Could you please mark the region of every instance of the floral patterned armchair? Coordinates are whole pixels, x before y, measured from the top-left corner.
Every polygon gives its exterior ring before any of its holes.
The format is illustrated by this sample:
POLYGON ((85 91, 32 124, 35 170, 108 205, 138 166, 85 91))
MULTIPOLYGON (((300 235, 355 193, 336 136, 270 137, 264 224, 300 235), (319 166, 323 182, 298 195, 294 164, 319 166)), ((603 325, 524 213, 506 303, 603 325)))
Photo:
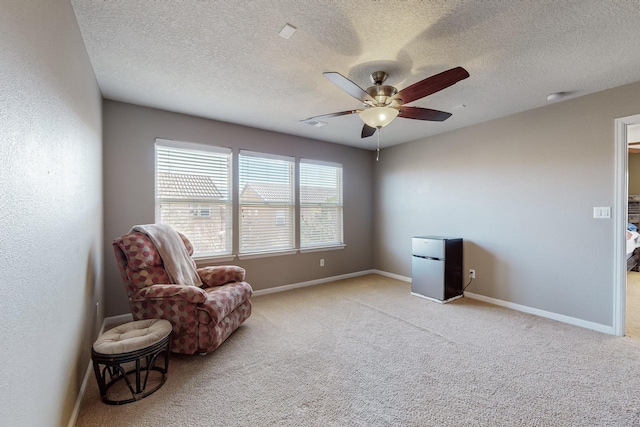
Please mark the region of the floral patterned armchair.
MULTIPOLYGON (((173 334, 171 348, 172 352, 188 354, 211 352, 221 345, 251 314, 251 303, 249 299, 252 294, 252 287, 244 281, 245 270, 236 266, 215 266, 198 268, 197 271, 203 283, 202 287, 170 284, 160 255, 147 235, 137 232, 132 232, 113 241, 115 254, 129 300, 130 307, 134 320, 153 319, 167 319, 173 324, 173 334)), ((189 255, 193 255, 193 247, 186 237, 180 233, 189 255)))

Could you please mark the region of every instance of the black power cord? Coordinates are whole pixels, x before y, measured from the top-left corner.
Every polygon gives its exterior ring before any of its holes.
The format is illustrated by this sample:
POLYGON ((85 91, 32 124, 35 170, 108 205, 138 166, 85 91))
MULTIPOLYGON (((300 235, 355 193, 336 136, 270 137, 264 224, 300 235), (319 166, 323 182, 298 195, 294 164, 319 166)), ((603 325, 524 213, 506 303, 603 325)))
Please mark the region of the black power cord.
POLYGON ((469 283, 465 286, 463 288, 463 293, 465 289, 466 290, 467 287, 472 283, 474 279, 472 278, 471 277, 469 283))

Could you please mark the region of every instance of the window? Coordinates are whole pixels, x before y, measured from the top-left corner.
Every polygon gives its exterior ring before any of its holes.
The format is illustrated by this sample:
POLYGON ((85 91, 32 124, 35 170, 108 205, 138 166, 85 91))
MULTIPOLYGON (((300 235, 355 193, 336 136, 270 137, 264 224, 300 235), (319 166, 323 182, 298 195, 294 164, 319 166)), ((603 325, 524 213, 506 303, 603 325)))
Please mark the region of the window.
POLYGON ((307 248, 343 245, 342 209, 342 165, 333 163, 322 162, 305 159, 300 159, 300 248, 307 248))
POLYGON ((296 205, 295 178, 295 158, 241 150, 238 156, 238 187, 232 186, 232 150, 213 146, 156 139, 156 197, 156 223, 169 224, 189 238, 193 245, 195 257, 207 257, 236 254, 248 257, 265 254, 279 254, 296 250, 296 226, 300 231, 299 249, 312 251, 330 247, 343 247, 343 221, 342 164, 305 159, 299 160, 299 201, 296 205), (233 210, 232 195, 238 196, 238 211, 233 210), (234 249, 233 228, 238 232, 237 245, 234 249))
POLYGON ((286 251, 295 248, 294 237, 294 213, 295 209, 294 198, 294 158, 288 157, 271 155, 246 151, 241 151, 239 157, 239 254, 286 251))
POLYGON ((232 253, 232 216, 231 193, 231 150, 212 146, 157 139, 155 152, 156 170, 155 181, 156 223, 169 224, 189 238, 194 247, 194 255, 205 256, 227 255, 232 253))

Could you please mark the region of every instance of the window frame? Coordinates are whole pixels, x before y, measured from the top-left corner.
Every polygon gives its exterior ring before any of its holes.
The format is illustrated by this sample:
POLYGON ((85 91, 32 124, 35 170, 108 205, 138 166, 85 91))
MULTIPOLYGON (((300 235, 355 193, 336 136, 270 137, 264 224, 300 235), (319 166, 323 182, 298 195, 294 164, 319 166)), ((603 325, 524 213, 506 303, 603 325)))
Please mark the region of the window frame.
POLYGON ((347 246, 344 241, 344 219, 343 180, 344 168, 341 163, 246 150, 238 150, 212 145, 156 138, 154 149, 154 187, 155 223, 161 223, 160 207, 161 203, 178 203, 188 205, 184 208, 190 210, 194 221, 204 223, 217 215, 217 206, 224 206, 223 214, 225 251, 211 252, 195 252, 192 257, 199 263, 229 261, 237 258, 246 259, 342 249, 347 246), (164 197, 158 197, 158 147, 162 148, 192 151, 196 156, 203 152, 211 152, 223 155, 226 159, 226 185, 222 185, 226 190, 226 199, 197 198, 199 197, 173 199, 164 197), (287 161, 289 169, 288 173, 289 179, 288 190, 292 196, 285 202, 248 203, 241 200, 242 191, 241 162, 242 156, 287 161), (243 207, 262 207, 267 206, 274 209, 274 227, 287 227, 287 212, 290 219, 289 245, 270 248, 247 249, 242 246, 243 226, 242 219, 243 207), (303 190, 304 163, 339 168, 338 184, 339 200, 335 203, 305 203, 302 196, 303 190), (322 207, 335 208, 339 221, 338 240, 315 243, 304 242, 303 219, 306 207, 322 207))
MULTIPOLYGON (((165 203, 176 204, 184 204, 186 209, 190 211, 196 223, 203 224, 208 220, 215 217, 215 211, 219 208, 227 213, 221 221, 224 234, 222 240, 224 248, 219 251, 207 251, 195 252, 197 248, 194 244, 194 259, 229 260, 234 258, 233 251, 234 226, 233 221, 233 203, 234 199, 233 174, 233 151, 229 148, 210 145, 156 138, 154 148, 154 202, 155 206, 154 221, 158 224, 162 223, 161 205, 165 203), (225 189, 226 197, 215 199, 208 197, 173 197, 159 197, 159 174, 161 169, 168 166, 162 165, 159 156, 161 150, 173 151, 177 154, 191 154, 205 157, 212 153, 226 159, 226 170, 215 169, 221 177, 226 177, 225 189), (209 212, 208 216, 202 216, 203 209, 209 212)), ((192 235, 175 226, 171 225, 194 242, 202 238, 206 240, 208 236, 204 234, 192 235)), ((184 168, 183 172, 188 172, 190 168, 184 168)))
MULTIPOLYGON (((344 238, 344 214, 343 189, 344 185, 343 176, 343 165, 339 163, 306 158, 299 158, 299 172, 298 183, 300 187, 299 208, 299 218, 300 238, 299 247, 301 253, 337 249, 341 249, 345 247, 344 238), (326 187, 336 189, 338 193, 338 199, 334 202, 325 201, 305 202, 305 197, 303 197, 303 183, 304 175, 308 172, 303 172, 303 165, 314 165, 327 167, 335 169, 336 177, 336 187, 326 187), (304 241, 304 225, 306 221, 303 218, 305 214, 305 208, 314 208, 335 209, 337 221, 335 225, 336 229, 332 233, 338 238, 330 241, 323 241, 314 243, 304 241)), ((316 175, 315 180, 319 180, 316 175)))
MULTIPOLYGON (((237 221, 238 239, 237 256, 241 259, 245 259, 268 256, 295 254, 298 250, 296 243, 296 211, 297 207, 295 190, 296 182, 296 159, 291 156, 286 156, 247 150, 240 150, 238 154, 238 187, 236 191, 238 203, 237 221), (288 168, 287 177, 265 172, 263 179, 287 180, 287 187, 288 199, 278 200, 278 195, 264 201, 243 199, 244 190, 251 188, 259 195, 266 196, 269 185, 280 185, 273 182, 254 182, 252 187, 247 187, 251 182, 246 182, 252 172, 248 171, 245 176, 244 161, 252 162, 248 159, 261 159, 257 162, 267 162, 271 160, 284 163, 288 168), (245 213, 249 213, 257 217, 261 211, 267 213, 273 212, 274 225, 271 229, 265 228, 265 235, 270 232, 277 234, 277 229, 281 227, 287 228, 286 233, 279 233, 286 237, 288 243, 270 248, 266 246, 251 247, 243 240, 248 234, 246 230, 245 213), (290 224, 287 224, 286 217, 288 211, 290 224), (281 215, 284 214, 284 221, 281 215)), ((257 173, 255 179, 261 178, 257 173)))

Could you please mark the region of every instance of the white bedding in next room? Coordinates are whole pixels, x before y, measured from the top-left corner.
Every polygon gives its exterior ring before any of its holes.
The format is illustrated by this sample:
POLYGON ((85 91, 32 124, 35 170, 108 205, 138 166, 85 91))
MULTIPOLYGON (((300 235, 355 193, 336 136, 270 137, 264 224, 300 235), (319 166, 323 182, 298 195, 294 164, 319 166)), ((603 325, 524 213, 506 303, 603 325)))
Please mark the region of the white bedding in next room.
POLYGON ((640 243, 638 242, 640 235, 638 232, 632 231, 627 231, 626 250, 627 255, 627 259, 632 255, 635 248, 640 247, 640 243))

